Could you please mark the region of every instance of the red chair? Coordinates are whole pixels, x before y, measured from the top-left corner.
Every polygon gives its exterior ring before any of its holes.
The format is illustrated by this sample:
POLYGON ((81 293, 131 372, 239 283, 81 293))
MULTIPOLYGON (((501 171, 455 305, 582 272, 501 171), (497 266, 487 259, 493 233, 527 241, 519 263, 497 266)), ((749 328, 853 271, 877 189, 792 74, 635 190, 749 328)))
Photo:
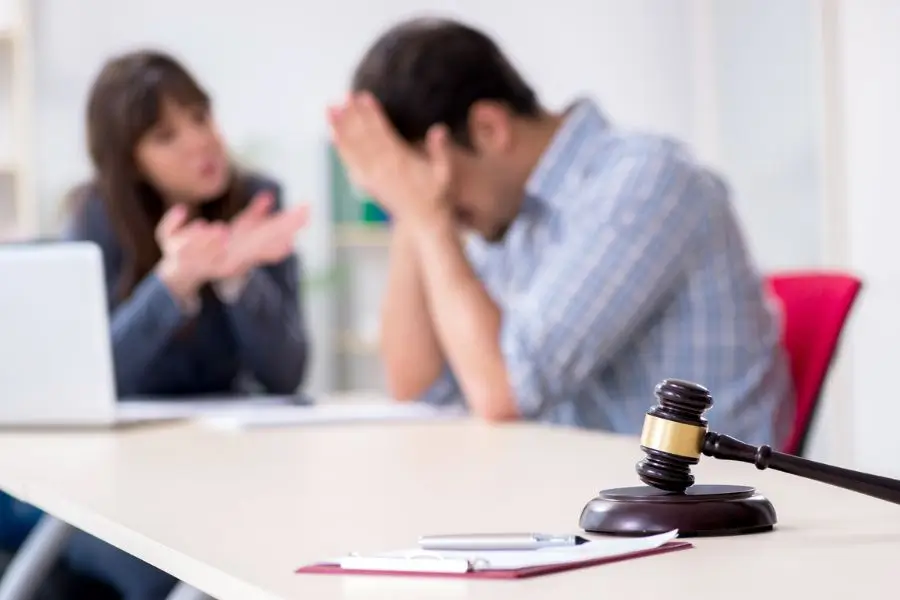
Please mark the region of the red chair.
POLYGON ((795 392, 796 407, 794 424, 784 451, 801 456, 805 452, 809 433, 829 370, 833 361, 845 323, 862 287, 861 280, 849 274, 810 271, 773 274, 767 278, 767 284, 782 303, 784 319, 783 343, 789 355, 795 392))

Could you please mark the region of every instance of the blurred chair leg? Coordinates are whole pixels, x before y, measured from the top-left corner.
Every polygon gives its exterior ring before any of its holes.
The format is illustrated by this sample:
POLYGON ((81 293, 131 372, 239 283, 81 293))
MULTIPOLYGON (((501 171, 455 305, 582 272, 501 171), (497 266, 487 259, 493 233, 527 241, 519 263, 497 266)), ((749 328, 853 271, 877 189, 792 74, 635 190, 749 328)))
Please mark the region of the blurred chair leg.
POLYGON ((44 515, 28 535, 10 562, 0 581, 0 600, 31 600, 54 567, 71 535, 75 530, 70 525, 49 515, 44 515))
MULTIPOLYGON (((203 592, 183 582, 179 582, 177 585, 168 596, 166 600, 216 600, 203 592)), ((0 600, 4 600, 1 597, 0 600)))

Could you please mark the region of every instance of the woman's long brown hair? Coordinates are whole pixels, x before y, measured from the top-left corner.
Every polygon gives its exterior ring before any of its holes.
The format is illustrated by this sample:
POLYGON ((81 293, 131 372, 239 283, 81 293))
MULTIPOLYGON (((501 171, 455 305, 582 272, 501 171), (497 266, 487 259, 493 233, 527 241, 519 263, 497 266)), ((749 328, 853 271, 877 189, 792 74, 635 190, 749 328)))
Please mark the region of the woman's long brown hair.
MULTIPOLYGON (((161 257, 161 250, 155 238, 155 229, 165 210, 163 198, 143 177, 136 163, 135 150, 140 139, 160 120, 165 99, 185 107, 211 109, 210 97, 181 64, 168 54, 151 51, 139 51, 117 57, 106 63, 90 90, 87 109, 87 130, 88 146, 95 173, 87 189, 101 196, 123 252, 123 263, 114 294, 120 299, 127 298, 142 279, 151 272, 161 257)), ((230 220, 249 202, 248 190, 237 170, 233 167, 231 184, 223 195, 202 205, 202 216, 211 220, 230 220)))

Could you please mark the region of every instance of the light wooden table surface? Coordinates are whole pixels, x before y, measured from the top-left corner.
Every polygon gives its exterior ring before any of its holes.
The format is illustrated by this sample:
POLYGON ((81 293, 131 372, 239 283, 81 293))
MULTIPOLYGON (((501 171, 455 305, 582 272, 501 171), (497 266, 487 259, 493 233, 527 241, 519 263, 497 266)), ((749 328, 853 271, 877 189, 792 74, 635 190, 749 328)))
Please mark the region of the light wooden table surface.
POLYGON ((285 599, 495 599, 508 592, 518 600, 545 598, 585 599, 610 598, 696 599, 703 593, 730 599, 890 597, 900 555, 900 507, 855 494, 746 465, 707 460, 695 470, 699 482, 757 485, 775 504, 780 520, 777 532, 742 537, 694 540, 695 549, 521 581, 481 581, 293 574, 298 566, 355 551, 378 551, 413 546, 418 536, 425 533, 540 530, 577 533, 580 510, 598 489, 637 484, 633 466, 641 457, 636 439, 521 424, 497 426, 466 422, 445 423, 323 426, 231 433, 181 423, 108 433, 0 433, 0 487, 155 565, 220 600, 285 599))

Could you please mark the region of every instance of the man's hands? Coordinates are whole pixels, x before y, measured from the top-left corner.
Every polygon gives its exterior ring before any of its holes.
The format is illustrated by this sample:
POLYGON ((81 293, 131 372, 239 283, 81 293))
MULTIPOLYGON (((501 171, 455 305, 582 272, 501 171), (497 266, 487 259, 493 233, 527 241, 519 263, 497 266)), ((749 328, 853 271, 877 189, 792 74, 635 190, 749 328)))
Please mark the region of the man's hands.
POLYGON ((295 234, 305 225, 307 218, 306 206, 298 206, 271 214, 274 199, 271 193, 264 192, 257 195, 231 223, 211 222, 197 218, 190 221, 188 207, 177 205, 168 210, 157 227, 156 236, 163 256, 157 268, 158 276, 180 302, 189 303, 196 295, 200 287, 209 282, 243 277, 252 268, 281 261, 293 251, 295 234))
POLYGON ((435 213, 446 213, 450 208, 445 198, 453 179, 448 130, 442 125, 432 126, 426 136, 424 154, 415 150, 396 133, 377 101, 371 94, 361 93, 350 97, 344 104, 329 109, 329 119, 334 143, 351 179, 384 206, 387 212, 396 218, 408 221, 430 220, 435 213))
POLYGON ((433 126, 426 134, 424 153, 407 144, 394 130, 375 99, 369 94, 358 94, 329 112, 333 140, 351 179, 379 202, 397 220, 397 232, 404 228, 410 235, 410 252, 415 262, 428 265, 428 269, 414 269, 408 260, 401 266, 392 256, 393 280, 388 286, 394 293, 391 304, 393 322, 384 322, 392 337, 383 346, 392 388, 400 397, 415 397, 435 381, 446 358, 470 407, 480 416, 493 420, 514 418, 518 413, 499 342, 501 312, 468 262, 448 197, 454 182, 453 164, 448 130, 442 125, 433 126))

